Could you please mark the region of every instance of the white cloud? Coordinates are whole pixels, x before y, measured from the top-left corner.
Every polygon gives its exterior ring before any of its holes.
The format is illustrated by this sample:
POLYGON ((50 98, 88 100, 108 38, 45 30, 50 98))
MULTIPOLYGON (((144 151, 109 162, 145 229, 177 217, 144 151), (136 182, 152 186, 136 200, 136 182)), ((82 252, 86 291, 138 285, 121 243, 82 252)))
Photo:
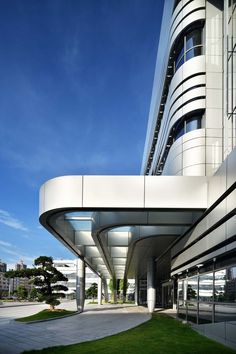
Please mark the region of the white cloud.
POLYGON ((13 246, 9 243, 2 241, 0 241, 0 245, 1 251, 2 252, 9 255, 9 258, 5 256, 4 259, 8 266, 8 269, 10 269, 14 268, 16 263, 17 263, 21 260, 23 260, 24 264, 26 264, 31 267, 34 262, 34 259, 38 257, 39 256, 30 256, 26 254, 20 250, 13 246), (7 248, 10 247, 12 248, 7 248), (14 265, 13 267, 11 266, 14 265))
POLYGON ((0 245, 8 247, 12 247, 12 244, 4 241, 0 240, 0 245))
POLYGON ((24 226, 23 222, 22 222, 19 220, 10 215, 7 211, 0 209, 0 223, 1 223, 15 229, 20 230, 26 232, 30 231, 24 226))

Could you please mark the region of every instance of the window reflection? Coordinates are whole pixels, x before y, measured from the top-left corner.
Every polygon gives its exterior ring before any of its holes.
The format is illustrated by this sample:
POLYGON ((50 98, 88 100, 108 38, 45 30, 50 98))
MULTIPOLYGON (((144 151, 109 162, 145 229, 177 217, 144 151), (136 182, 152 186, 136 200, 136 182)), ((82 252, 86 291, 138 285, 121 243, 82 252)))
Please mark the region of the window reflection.
POLYGON ((198 306, 197 302, 191 301, 192 302, 188 302, 187 307, 187 320, 195 323, 197 322, 197 306, 198 306))
POLYGON ((232 267, 227 270, 225 269, 215 272, 215 301, 220 302, 226 302, 230 303, 231 302, 236 303, 236 267, 232 267))
POLYGON ((215 305, 215 322, 232 321, 236 321, 236 305, 215 305))
POLYGON ((197 277, 193 277, 189 279, 188 279, 187 296, 187 300, 197 300, 198 284, 198 277, 196 276, 197 277))
POLYGON ((189 321, 201 324, 202 323, 210 323, 214 320, 215 322, 228 321, 236 321, 236 266, 231 266, 214 272, 210 272, 192 276, 192 277, 179 280, 178 285, 178 316, 189 321))
POLYGON ((206 274, 199 276, 199 301, 202 301, 207 302, 212 301, 213 297, 213 273, 209 273, 207 274, 206 274))
POLYGON ((211 323, 212 321, 212 314, 213 306, 210 304, 203 303, 199 303, 199 316, 198 323, 200 324, 207 323, 211 323))
POLYGON ((215 285, 214 290, 215 292, 214 297, 215 295, 215 301, 217 301, 221 302, 225 301, 225 295, 226 277, 226 269, 215 272, 215 285))

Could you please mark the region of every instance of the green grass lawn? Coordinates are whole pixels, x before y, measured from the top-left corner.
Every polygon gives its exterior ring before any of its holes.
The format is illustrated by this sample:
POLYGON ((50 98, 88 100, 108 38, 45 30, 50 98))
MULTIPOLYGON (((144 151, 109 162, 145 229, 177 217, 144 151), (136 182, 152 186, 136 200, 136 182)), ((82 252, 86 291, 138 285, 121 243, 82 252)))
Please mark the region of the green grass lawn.
POLYGON ((33 315, 21 318, 16 319, 16 321, 23 322, 27 322, 39 320, 44 320, 53 318, 57 318, 63 316, 72 314, 78 312, 76 311, 69 311, 61 309, 56 309, 55 311, 51 311, 47 309, 42 311, 41 311, 33 315))
POLYGON ((135 328, 116 335, 110 336, 103 339, 66 346, 53 347, 37 351, 28 351, 24 353, 63 354, 119 354, 123 353, 128 354, 213 354, 225 354, 236 353, 235 351, 202 336, 192 330, 190 326, 182 323, 164 314, 154 314, 151 320, 135 328))

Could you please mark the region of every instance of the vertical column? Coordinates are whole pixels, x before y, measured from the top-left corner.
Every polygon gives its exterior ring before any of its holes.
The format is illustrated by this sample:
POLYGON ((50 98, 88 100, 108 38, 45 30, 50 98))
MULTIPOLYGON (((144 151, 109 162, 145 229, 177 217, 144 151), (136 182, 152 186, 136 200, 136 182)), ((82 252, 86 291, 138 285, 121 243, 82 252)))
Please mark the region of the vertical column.
POLYGON ((83 260, 81 259, 77 259, 77 266, 76 285, 76 299, 77 307, 78 311, 83 312, 84 307, 85 293, 85 264, 83 260))
POLYGON ((113 300, 116 305, 117 301, 117 280, 115 277, 113 280, 113 290, 114 288, 113 293, 113 300))
POLYGON ((135 277, 135 303, 138 307, 139 303, 139 279, 137 275, 135 277))
POLYGON ((108 291, 107 284, 107 280, 103 278, 102 281, 104 292, 104 298, 105 302, 108 302, 109 298, 108 300, 108 291))
POLYGON ((155 267, 155 263, 153 258, 150 258, 147 263, 147 303, 149 312, 153 312, 155 307, 156 297, 156 291, 154 281, 155 267))
POLYGON ((98 305, 102 305, 102 280, 100 276, 98 279, 98 291, 97 295, 98 299, 98 305))

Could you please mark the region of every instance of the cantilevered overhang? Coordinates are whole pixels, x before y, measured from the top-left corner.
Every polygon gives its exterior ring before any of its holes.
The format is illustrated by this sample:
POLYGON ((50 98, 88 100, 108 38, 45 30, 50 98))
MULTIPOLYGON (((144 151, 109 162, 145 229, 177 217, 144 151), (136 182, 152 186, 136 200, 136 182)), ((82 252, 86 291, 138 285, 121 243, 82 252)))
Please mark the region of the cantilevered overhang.
POLYGON ((157 257, 179 236, 183 234, 199 217, 207 207, 207 177, 167 176, 63 176, 48 181, 40 188, 40 223, 73 252, 80 257, 96 272, 107 278, 111 276, 121 278, 125 275, 134 275, 135 264, 144 260, 145 256, 142 252, 141 242, 145 240, 145 249, 146 254, 157 257), (160 247, 152 247, 159 243, 160 247))

